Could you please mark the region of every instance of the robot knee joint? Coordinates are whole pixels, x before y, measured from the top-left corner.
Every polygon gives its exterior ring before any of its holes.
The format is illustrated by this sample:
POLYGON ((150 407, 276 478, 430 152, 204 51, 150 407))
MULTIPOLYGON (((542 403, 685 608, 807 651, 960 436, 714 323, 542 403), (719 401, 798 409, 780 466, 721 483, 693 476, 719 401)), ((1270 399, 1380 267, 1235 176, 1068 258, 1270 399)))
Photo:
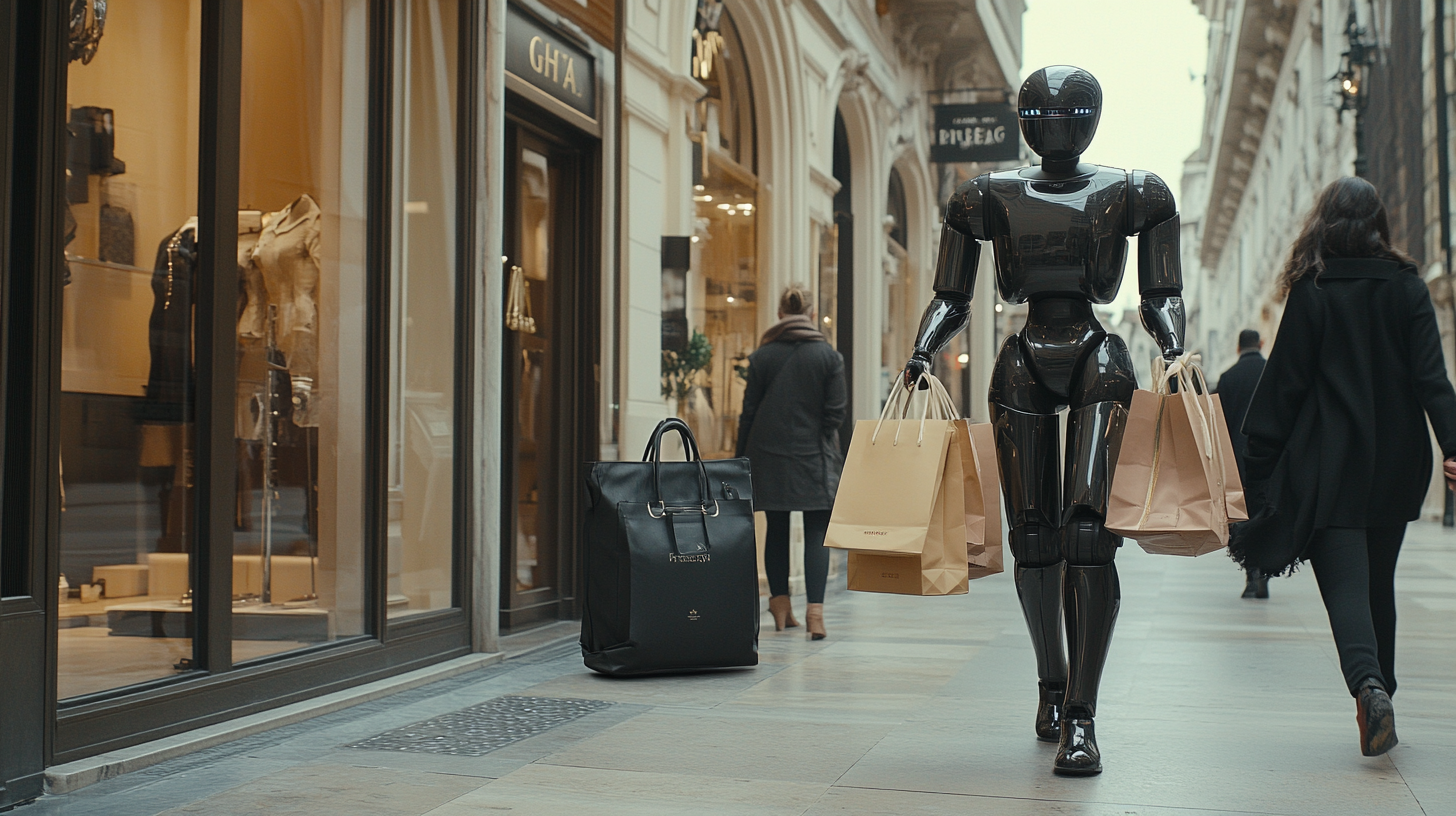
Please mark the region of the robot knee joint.
POLYGON ((1103 519, 1089 513, 1077 513, 1062 529, 1063 553, 1069 565, 1076 566, 1101 566, 1112 563, 1122 542, 1121 537, 1105 530, 1103 519))
POLYGON ((1026 524, 1010 529, 1009 541, 1016 564, 1025 567, 1042 567, 1051 566, 1063 560, 1058 532, 1055 528, 1032 524, 1026 524))

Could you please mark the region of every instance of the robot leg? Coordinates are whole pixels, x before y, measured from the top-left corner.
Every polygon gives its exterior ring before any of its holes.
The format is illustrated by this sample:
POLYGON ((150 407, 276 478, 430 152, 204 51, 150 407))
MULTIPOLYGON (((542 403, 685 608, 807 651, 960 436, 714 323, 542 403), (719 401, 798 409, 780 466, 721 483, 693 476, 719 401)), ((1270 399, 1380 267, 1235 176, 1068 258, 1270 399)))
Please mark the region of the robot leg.
POLYGON ((1014 580, 1037 660, 1040 696, 1035 726, 1036 737, 1047 742, 1057 740, 1061 704, 1068 676, 1062 625, 1062 591, 1064 568, 1057 525, 1061 512, 1057 461, 1058 439, 1057 398, 1033 379, 1018 337, 1012 335, 1004 344, 993 375, 991 401, 1007 514, 1011 528, 1008 536, 1015 561, 1014 580))
POLYGON ((1087 357, 1073 382, 1066 465, 1066 508, 1062 530, 1064 554, 1068 562, 1064 598, 1070 658, 1059 751, 1053 768, 1060 774, 1083 775, 1100 773, 1101 765, 1093 725, 1100 681, 1120 605, 1120 588, 1114 558, 1122 539, 1104 528, 1110 485, 1122 439, 1128 405, 1136 385, 1129 356, 1121 339, 1114 335, 1106 337, 1087 357))

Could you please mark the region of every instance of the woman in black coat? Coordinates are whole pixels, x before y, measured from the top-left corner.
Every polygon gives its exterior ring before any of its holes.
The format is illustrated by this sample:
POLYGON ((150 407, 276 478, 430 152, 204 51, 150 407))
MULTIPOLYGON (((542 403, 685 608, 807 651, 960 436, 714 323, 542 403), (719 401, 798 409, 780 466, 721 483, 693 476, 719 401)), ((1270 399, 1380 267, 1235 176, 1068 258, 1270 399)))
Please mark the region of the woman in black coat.
POLYGON ((822 611, 830 555, 823 544, 844 460, 837 433, 848 409, 843 359, 816 327, 811 293, 803 287, 791 286, 781 296, 777 322, 764 333, 760 346, 749 358, 749 369, 737 439, 737 454, 752 460, 755 507, 766 512, 767 526, 764 559, 771 594, 769 607, 778 630, 799 625, 792 615, 789 593, 789 512, 796 510, 804 512, 804 572, 808 604, 806 614, 809 635, 816 640, 826 637, 822 611))
POLYGON ((1419 517, 1433 465, 1426 418, 1448 463, 1456 457, 1456 393, 1446 375, 1439 330, 1429 292, 1409 258, 1390 246, 1386 211, 1372 185, 1354 177, 1337 180, 1322 192, 1295 243, 1279 283, 1288 300, 1274 346, 1242 427, 1248 439, 1246 465, 1251 491, 1266 498, 1265 507, 1253 520, 1236 528, 1230 552, 1245 565, 1272 574, 1288 573, 1303 559, 1312 564, 1328 614, 1347 686, 1356 700, 1363 754, 1380 755, 1397 743, 1393 722, 1395 611, 1393 577, 1406 523, 1419 517))

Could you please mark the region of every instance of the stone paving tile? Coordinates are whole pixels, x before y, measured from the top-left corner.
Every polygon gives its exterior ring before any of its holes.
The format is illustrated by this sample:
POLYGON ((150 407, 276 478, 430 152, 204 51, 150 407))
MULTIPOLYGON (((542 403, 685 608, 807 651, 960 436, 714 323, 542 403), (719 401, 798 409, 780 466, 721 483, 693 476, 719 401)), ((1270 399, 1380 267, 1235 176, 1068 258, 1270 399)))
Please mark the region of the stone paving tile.
POLYGON ((487 781, 476 778, 434 773, 409 772, 331 764, 311 764, 285 770, 186 805, 165 811, 158 816, 183 816, 189 814, 241 816, 417 816, 480 787, 487 781))
POLYGON ((531 765, 429 812, 426 816, 477 816, 486 812, 507 811, 518 816, 561 816, 565 814, 591 814, 595 816, 677 816, 694 813, 734 816, 797 816, 823 796, 829 785, 776 780, 732 778, 694 775, 690 762, 681 767, 654 772, 635 772, 539 765, 531 765))
POLYGON ((808 642, 801 629, 776 633, 764 615, 759 668, 701 675, 613 680, 588 673, 571 644, 206 751, 26 807, 22 814, 141 816, 178 813, 361 814, 456 816, 509 809, 517 813, 931 814, 936 813, 1179 816, 1221 814, 1456 814, 1456 779, 1450 757, 1456 745, 1456 646, 1456 537, 1432 525, 1416 525, 1408 537, 1400 572, 1400 691, 1395 697, 1401 745, 1384 758, 1360 758, 1354 717, 1312 574, 1273 581, 1269 601, 1241 601, 1242 577, 1221 554, 1192 559, 1149 556, 1130 544, 1119 557, 1124 607, 1103 684, 1097 724, 1108 771, 1096 779, 1061 779, 1049 773, 1053 747, 1031 739, 1036 672, 1011 580, 1004 574, 974 582, 967 597, 917 598, 837 592, 828 599, 828 641, 808 642), (612 706, 481 757, 433 756, 343 748, 347 744, 500 697, 519 694, 609 701, 612 706))
POLYGON ((1262 811, 1243 810, 1233 811, 1153 807, 1115 803, 1062 802, 1044 800, 928 793, 844 787, 834 787, 805 812, 804 816, 943 816, 950 814, 975 814, 979 816, 1275 816, 1262 811))

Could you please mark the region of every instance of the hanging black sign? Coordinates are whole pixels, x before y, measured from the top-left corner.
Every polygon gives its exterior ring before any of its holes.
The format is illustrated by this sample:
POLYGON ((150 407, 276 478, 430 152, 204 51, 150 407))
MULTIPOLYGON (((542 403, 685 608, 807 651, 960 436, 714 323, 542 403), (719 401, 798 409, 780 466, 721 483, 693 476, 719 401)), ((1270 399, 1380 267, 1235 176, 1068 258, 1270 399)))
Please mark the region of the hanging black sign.
POLYGON ((1013 106, 1003 103, 984 103, 980 104, 944 104, 934 106, 934 130, 930 154, 931 161, 939 163, 984 162, 998 162, 1018 159, 1020 155, 1020 138, 1017 114, 1013 106))
POLYGON ((596 118, 596 80, 594 59, 586 50, 554 31, 531 15, 512 5, 508 5, 504 55, 506 71, 557 100, 592 119, 596 118))

